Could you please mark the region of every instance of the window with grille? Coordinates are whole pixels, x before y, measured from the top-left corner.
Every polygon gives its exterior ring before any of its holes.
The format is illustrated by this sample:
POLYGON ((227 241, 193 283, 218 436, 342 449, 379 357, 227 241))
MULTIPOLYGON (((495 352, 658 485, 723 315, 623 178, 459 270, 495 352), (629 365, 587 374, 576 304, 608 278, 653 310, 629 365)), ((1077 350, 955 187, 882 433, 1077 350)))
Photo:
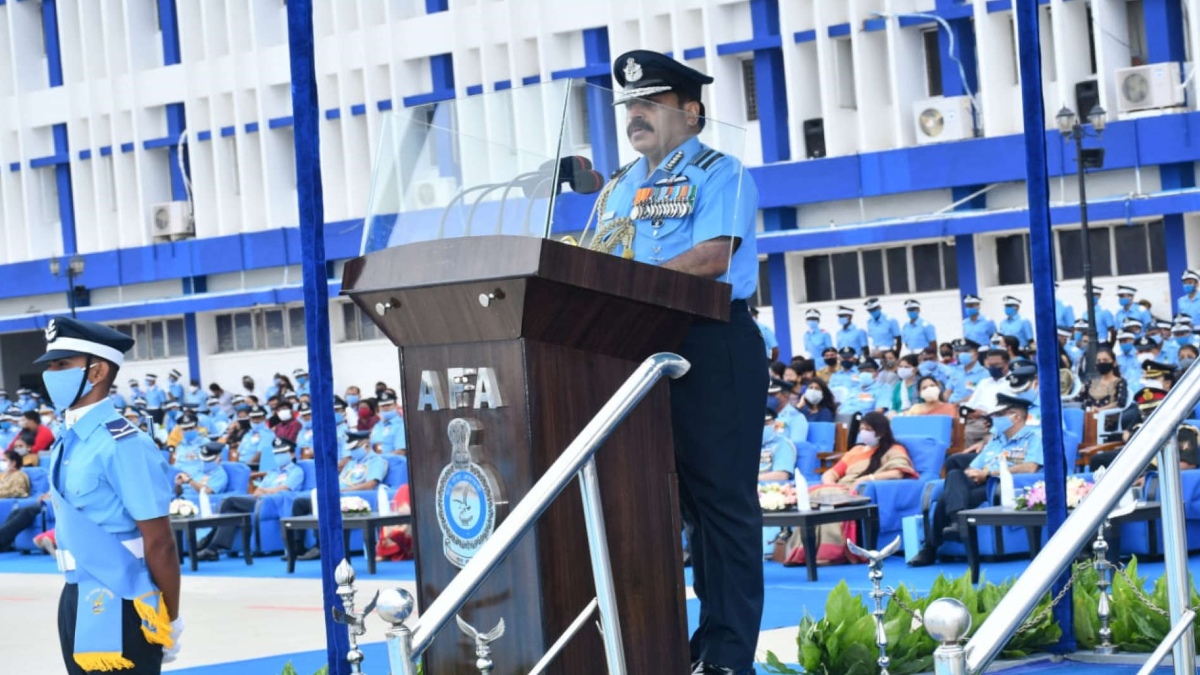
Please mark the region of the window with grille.
POLYGON ((304 307, 298 306, 265 308, 219 315, 215 317, 217 332, 217 353, 223 353, 306 346, 306 336, 304 328, 304 307))
POLYGON ((745 59, 741 61, 746 117, 746 121, 755 121, 759 119, 759 115, 757 98, 756 77, 754 59, 745 59))
POLYGON ((135 339, 135 346, 126 356, 126 360, 144 360, 187 357, 187 344, 183 318, 159 319, 117 324, 111 326, 116 330, 135 339))
POLYGON ((362 341, 380 339, 385 337, 367 313, 363 312, 357 305, 351 302, 342 305, 342 312, 345 341, 362 341))
POLYGON ((918 244, 808 256, 802 261, 807 302, 842 300, 916 292, 940 291, 958 288, 957 266, 954 248, 945 243, 931 242, 918 244))

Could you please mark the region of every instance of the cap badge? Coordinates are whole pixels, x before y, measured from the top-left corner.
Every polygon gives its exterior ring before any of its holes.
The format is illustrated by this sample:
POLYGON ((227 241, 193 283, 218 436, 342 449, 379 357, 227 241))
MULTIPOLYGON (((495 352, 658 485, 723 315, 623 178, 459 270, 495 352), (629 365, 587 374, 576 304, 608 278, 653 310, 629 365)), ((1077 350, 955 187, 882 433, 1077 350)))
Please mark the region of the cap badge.
POLYGON ((627 83, 633 83, 639 81, 643 76, 642 67, 636 62, 634 58, 628 57, 626 63, 624 70, 625 78, 627 83))
POLYGON ((47 343, 53 342, 57 336, 57 328, 56 319, 51 319, 45 329, 45 339, 47 343))

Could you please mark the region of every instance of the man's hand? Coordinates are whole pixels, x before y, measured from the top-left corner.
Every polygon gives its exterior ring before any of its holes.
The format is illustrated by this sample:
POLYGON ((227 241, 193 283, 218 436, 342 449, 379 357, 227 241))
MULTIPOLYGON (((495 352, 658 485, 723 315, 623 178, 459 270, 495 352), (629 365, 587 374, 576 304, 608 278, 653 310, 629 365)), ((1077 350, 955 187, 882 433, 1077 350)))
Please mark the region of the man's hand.
POLYGON ((189 476, 185 473, 180 473, 176 474, 174 483, 178 486, 182 486, 186 484, 190 481, 189 476))
POLYGON ((986 470, 967 468, 964 472, 968 478, 977 484, 983 483, 988 478, 989 474, 986 470))
POLYGON ((181 636, 184 629, 184 623, 181 616, 171 622, 171 630, 170 635, 173 643, 171 649, 164 649, 163 663, 172 663, 177 657, 181 648, 181 636))

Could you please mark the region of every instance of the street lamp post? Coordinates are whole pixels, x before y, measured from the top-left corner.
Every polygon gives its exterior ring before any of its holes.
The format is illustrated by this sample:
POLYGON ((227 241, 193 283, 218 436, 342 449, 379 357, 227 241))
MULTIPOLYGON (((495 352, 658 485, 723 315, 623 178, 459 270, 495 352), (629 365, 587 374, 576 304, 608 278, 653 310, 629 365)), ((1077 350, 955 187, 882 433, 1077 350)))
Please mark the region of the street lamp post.
MULTIPOLYGON (((76 277, 82 275, 84 268, 84 260, 80 255, 76 253, 68 261, 66 267, 66 271, 68 282, 68 298, 69 306, 72 318, 76 318, 76 286, 75 281, 76 277)), ((62 271, 62 260, 56 257, 50 259, 49 265, 51 274, 56 277, 59 277, 62 271)))
POLYGON ((1085 180, 1085 169, 1090 168, 1099 168, 1103 167, 1104 149, 1084 149, 1083 144, 1087 122, 1091 124, 1098 138, 1103 132, 1107 121, 1105 110, 1097 105, 1089 113, 1086 122, 1080 120, 1074 111, 1066 107, 1062 108, 1056 116, 1057 125, 1063 136, 1074 140, 1078 178, 1081 219, 1082 270, 1084 275, 1088 325, 1087 332, 1089 342, 1085 358, 1085 373, 1087 380, 1096 377, 1096 357, 1098 342, 1090 243, 1085 180))

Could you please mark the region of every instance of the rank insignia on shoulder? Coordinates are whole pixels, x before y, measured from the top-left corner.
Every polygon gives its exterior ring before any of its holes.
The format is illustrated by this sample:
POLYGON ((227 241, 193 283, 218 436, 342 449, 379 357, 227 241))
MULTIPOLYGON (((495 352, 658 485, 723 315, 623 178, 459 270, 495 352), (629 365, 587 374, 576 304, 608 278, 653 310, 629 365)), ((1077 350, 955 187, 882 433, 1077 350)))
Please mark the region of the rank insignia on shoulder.
POLYGON ((719 160, 724 157, 723 153, 710 149, 706 149, 695 156, 689 164, 697 167, 702 170, 706 171, 714 165, 719 160))
POLYGON ((124 418, 120 418, 109 422, 105 424, 105 428, 109 431, 113 438, 118 440, 132 436, 136 434, 138 430, 134 425, 124 418))

